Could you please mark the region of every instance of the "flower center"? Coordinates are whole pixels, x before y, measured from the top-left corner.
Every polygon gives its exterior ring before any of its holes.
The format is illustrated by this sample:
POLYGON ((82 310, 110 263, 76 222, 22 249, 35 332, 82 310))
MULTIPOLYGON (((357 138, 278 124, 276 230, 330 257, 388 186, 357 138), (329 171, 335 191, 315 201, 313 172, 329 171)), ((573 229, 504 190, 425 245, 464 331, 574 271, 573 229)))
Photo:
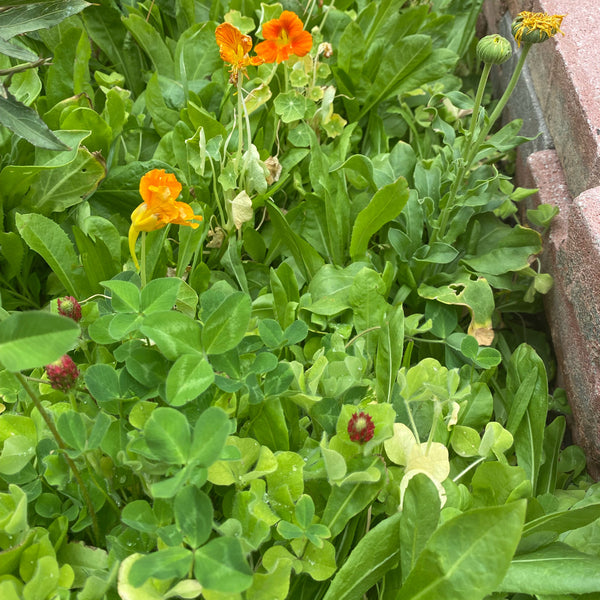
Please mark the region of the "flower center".
POLYGON ((288 35, 288 32, 284 29, 282 29, 279 34, 277 40, 277 45, 280 47, 286 46, 290 43, 290 39, 288 35))

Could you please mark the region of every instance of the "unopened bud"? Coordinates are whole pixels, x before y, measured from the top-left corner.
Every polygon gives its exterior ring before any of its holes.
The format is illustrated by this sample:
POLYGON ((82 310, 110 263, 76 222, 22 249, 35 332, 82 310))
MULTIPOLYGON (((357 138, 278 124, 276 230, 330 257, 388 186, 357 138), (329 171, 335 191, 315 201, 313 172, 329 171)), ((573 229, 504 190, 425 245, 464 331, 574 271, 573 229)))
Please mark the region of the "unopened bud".
POLYGON ((541 43, 558 33, 564 34, 560 29, 564 15, 549 15, 545 13, 536 13, 524 11, 517 15, 512 24, 512 34, 520 47, 521 42, 526 44, 541 43))
POLYGON ((58 360, 50 364, 45 367, 46 371, 51 387, 54 389, 66 392, 74 387, 79 376, 79 371, 73 360, 67 355, 65 355, 58 360))
POLYGON ((57 302, 58 306, 58 311, 60 315, 70 318, 76 322, 80 321, 82 317, 81 307, 77 300, 72 296, 67 296, 62 298, 59 298, 57 302))
POLYGON ((486 36, 479 41, 476 48, 476 53, 478 58, 487 64, 501 64, 505 62, 510 58, 512 51, 510 43, 507 39, 497 34, 496 34, 486 36))

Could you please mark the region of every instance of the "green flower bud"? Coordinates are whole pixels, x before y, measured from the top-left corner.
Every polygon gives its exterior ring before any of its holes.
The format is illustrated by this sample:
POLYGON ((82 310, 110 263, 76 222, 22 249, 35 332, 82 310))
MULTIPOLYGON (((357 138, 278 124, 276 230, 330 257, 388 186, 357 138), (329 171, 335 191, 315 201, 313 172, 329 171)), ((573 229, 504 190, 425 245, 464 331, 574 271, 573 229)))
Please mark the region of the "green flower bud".
POLYGON ((477 57, 485 63, 488 64, 501 64, 507 61, 510 57, 512 53, 510 42, 505 38, 497 34, 493 34, 485 37, 480 40, 477 45, 476 50, 477 57))
POLYGON ((549 15, 545 13, 537 13, 522 11, 515 19, 512 24, 512 34, 520 47, 521 42, 526 44, 541 43, 558 33, 564 34, 560 29, 564 15, 549 15))

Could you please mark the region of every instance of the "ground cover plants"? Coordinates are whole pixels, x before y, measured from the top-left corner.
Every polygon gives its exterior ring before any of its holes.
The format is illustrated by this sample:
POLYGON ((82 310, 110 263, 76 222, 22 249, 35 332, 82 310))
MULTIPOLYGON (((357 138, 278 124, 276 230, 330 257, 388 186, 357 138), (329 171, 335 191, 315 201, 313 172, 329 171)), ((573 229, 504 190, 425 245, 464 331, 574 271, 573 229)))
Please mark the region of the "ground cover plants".
POLYGON ((562 392, 548 387, 554 366, 540 320, 541 296, 553 283, 539 266, 543 230, 554 216, 551 207, 517 210, 532 190, 516 188, 500 166, 522 141, 519 120, 500 126, 499 117, 531 46, 562 32, 561 16, 522 13, 513 26, 522 54, 506 94, 492 102, 485 83, 492 69, 511 55, 507 39, 473 37, 481 0, 291 2, 126 0, 36 2, 14 2, 0 13, 0 217, 0 367, 0 599, 9 600, 297 599, 474 600, 595 598, 600 590, 600 488, 587 477, 582 450, 564 443, 567 407, 562 392))

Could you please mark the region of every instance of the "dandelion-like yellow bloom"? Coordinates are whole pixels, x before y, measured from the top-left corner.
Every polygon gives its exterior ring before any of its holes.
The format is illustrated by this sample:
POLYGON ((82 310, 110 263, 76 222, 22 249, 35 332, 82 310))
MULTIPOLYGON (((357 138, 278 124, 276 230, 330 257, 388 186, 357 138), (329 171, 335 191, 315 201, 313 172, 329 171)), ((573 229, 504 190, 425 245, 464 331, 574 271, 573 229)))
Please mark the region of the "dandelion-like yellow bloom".
POLYGON ((172 173, 167 173, 161 169, 154 169, 143 176, 140 181, 139 191, 143 201, 133 212, 131 216, 132 223, 129 232, 129 247, 135 266, 139 268, 135 250, 136 241, 141 231, 149 232, 159 229, 170 223, 189 226, 196 229, 199 225, 191 220, 201 221, 203 216, 194 214, 190 204, 176 200, 180 193, 182 188, 181 184, 172 173))
POLYGON ((545 13, 536 13, 525 11, 518 14, 512 25, 512 31, 518 46, 523 42, 528 43, 538 43, 542 42, 558 33, 565 34, 560 29, 563 18, 567 15, 549 15, 545 13))

